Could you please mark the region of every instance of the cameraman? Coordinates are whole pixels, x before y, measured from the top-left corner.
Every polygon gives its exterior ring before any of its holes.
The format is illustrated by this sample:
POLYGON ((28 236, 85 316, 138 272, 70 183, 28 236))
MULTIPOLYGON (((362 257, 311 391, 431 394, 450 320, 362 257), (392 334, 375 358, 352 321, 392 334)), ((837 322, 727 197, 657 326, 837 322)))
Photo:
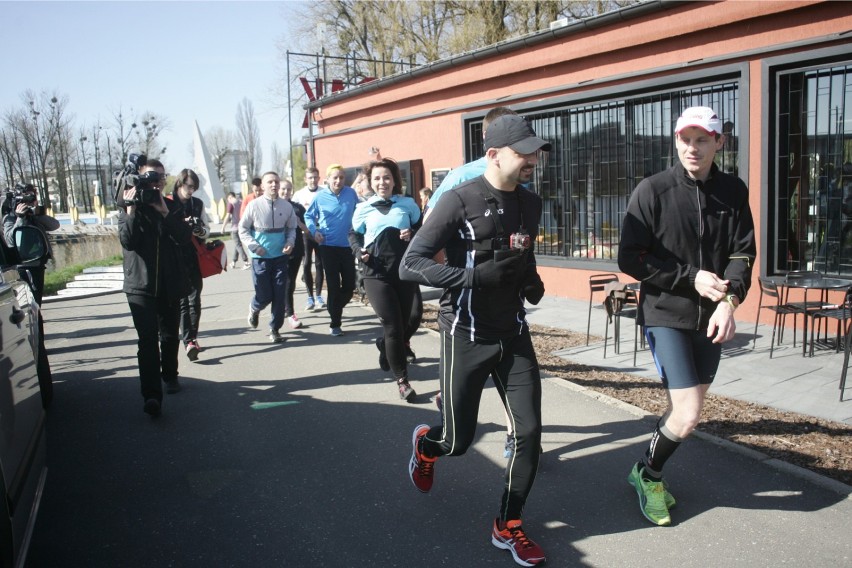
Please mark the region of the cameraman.
POLYGON ((161 381, 166 382, 166 393, 176 393, 181 389, 178 380, 178 363, 180 300, 188 293, 189 287, 181 247, 190 243, 192 232, 185 220, 183 208, 175 201, 163 199, 162 190, 165 183, 165 168, 159 160, 147 160, 140 166, 138 179, 126 174, 128 186, 117 197, 119 212, 119 234, 124 253, 124 288, 138 337, 138 361, 142 395, 145 401, 143 410, 153 417, 160 416, 163 390, 161 381))
MULTIPOLYGON (((43 232, 53 231, 59 228, 59 222, 51 216, 45 214, 44 207, 38 205, 38 196, 35 187, 31 184, 17 184, 14 190, 7 193, 6 200, 3 205, 4 214, 3 223, 3 231, 6 244, 11 248, 15 249, 16 245, 14 241, 14 228, 21 226, 35 226, 43 232)), ((43 265, 38 267, 28 267, 27 269, 32 275, 35 301, 40 305, 42 301, 45 269, 43 265)))
MULTIPOLYGON (((181 337, 189 361, 196 361, 201 350, 197 340, 197 336, 201 312, 201 297, 203 281, 194 244, 190 242, 182 246, 183 257, 189 280, 190 292, 180 300, 180 319, 181 337)), ((186 223, 190 226, 193 237, 203 242, 210 234, 203 202, 198 198, 193 197, 193 193, 199 188, 199 178, 192 169, 183 169, 177 176, 171 198, 181 206, 186 223)))

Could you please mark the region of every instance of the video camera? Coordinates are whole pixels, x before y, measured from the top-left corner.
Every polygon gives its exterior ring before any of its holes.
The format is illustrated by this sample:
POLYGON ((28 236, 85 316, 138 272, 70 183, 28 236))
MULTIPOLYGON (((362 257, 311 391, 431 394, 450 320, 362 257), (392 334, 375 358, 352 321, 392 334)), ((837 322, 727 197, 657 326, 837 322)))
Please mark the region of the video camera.
POLYGON ((116 172, 114 176, 115 193, 114 198, 117 204, 125 189, 132 187, 138 190, 133 201, 126 204, 131 205, 150 204, 160 202, 160 190, 153 186, 163 179, 162 175, 152 170, 146 171, 143 175, 138 172, 147 162, 147 155, 131 153, 125 166, 122 170, 116 172))
POLYGON ((16 212, 18 205, 23 204, 27 205, 28 209, 27 214, 35 214, 37 198, 37 193, 35 187, 31 184, 25 184, 17 183, 13 189, 7 189, 6 191, 3 209, 9 212, 16 212))

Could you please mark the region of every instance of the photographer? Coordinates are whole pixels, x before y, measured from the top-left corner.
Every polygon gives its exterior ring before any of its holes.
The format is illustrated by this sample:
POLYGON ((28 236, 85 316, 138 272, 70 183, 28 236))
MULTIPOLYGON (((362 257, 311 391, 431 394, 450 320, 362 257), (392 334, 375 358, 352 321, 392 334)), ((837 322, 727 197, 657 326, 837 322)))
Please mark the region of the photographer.
MULTIPOLYGON (((180 300, 180 319, 181 337, 189 361, 196 361, 201 350, 197 340, 201 309, 201 297, 203 281, 198 262, 198 255, 192 241, 182 246, 183 257, 189 280, 190 292, 180 300)), ((178 203, 182 208, 185 221, 190 227, 194 238, 202 241, 208 237, 210 233, 203 202, 192 195, 199 188, 199 178, 193 170, 183 169, 175 179, 173 194, 169 199, 178 203)))
MULTIPOLYGON (((14 241, 14 228, 21 226, 36 226, 43 232, 53 231, 59 228, 59 222, 51 216, 45 214, 43 206, 38 205, 38 196, 35 187, 31 184, 17 184, 13 191, 7 191, 3 207, 4 216, 3 221, 3 231, 6 244, 13 249, 17 246, 14 241)), ((44 266, 26 268, 32 275, 35 300, 38 304, 42 303, 45 270, 44 266)))
POLYGON ((189 288, 181 247, 190 243, 192 232, 185 220, 183 208, 175 201, 163 199, 162 190, 165 183, 165 168, 159 160, 146 160, 143 156, 131 155, 130 162, 119 178, 116 199, 119 210, 119 236, 124 252, 124 286, 138 338, 138 361, 142 394, 144 401, 144 411, 153 417, 160 416, 164 381, 167 393, 179 393, 178 364, 180 301, 188 292, 189 288))

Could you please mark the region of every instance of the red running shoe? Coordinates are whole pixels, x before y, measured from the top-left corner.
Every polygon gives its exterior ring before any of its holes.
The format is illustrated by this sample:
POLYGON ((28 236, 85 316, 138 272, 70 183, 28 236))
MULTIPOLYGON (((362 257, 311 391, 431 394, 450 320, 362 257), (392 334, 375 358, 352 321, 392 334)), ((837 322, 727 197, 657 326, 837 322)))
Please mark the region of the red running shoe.
POLYGON ((431 428, 425 423, 415 427, 412 437, 412 444, 413 448, 409 466, 409 475, 413 483, 418 490, 424 493, 428 493, 432 487, 433 481, 433 466, 437 458, 430 458, 423 455, 420 450, 421 441, 431 428))
POLYGON ((522 520, 511 520, 506 522, 502 529, 499 519, 495 519, 492 534, 492 542, 496 547, 510 551, 516 563, 520 565, 529 567, 537 565, 546 561, 544 553, 540 546, 528 538, 522 528, 522 520))

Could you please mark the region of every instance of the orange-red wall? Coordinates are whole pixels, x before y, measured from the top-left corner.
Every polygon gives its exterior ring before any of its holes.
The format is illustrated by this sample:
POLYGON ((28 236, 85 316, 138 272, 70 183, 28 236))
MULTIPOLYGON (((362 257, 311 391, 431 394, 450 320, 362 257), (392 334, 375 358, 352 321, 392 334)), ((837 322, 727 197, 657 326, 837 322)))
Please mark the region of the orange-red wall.
MULTIPOLYGON (((839 44, 848 44, 852 54, 852 38, 842 35, 852 28, 852 2, 793 1, 789 2, 728 1, 724 2, 689 2, 633 19, 619 21, 519 49, 490 54, 482 52, 474 59, 405 80, 396 79, 323 102, 315 140, 316 162, 321 171, 331 162, 355 165, 365 161, 372 146, 380 147, 382 155, 399 160, 422 159, 427 181, 430 168, 454 168, 463 162, 462 114, 476 111, 483 113, 497 104, 512 105, 611 87, 617 92, 630 82, 664 77, 692 69, 711 74, 715 66, 741 62, 747 65, 748 98, 740 101, 740 111, 748 115, 748 187, 758 235, 763 234, 761 200, 767 190, 765 142, 766 125, 760 121, 767 108, 768 86, 764 84, 763 57, 839 44)), ((588 299, 588 275, 613 271, 614 264, 589 264, 588 269, 539 267, 549 295, 588 299)), ((752 292, 738 312, 738 319, 755 321, 758 295, 756 267, 752 292)), ((759 241, 757 267, 762 265, 764 243, 759 241)))

